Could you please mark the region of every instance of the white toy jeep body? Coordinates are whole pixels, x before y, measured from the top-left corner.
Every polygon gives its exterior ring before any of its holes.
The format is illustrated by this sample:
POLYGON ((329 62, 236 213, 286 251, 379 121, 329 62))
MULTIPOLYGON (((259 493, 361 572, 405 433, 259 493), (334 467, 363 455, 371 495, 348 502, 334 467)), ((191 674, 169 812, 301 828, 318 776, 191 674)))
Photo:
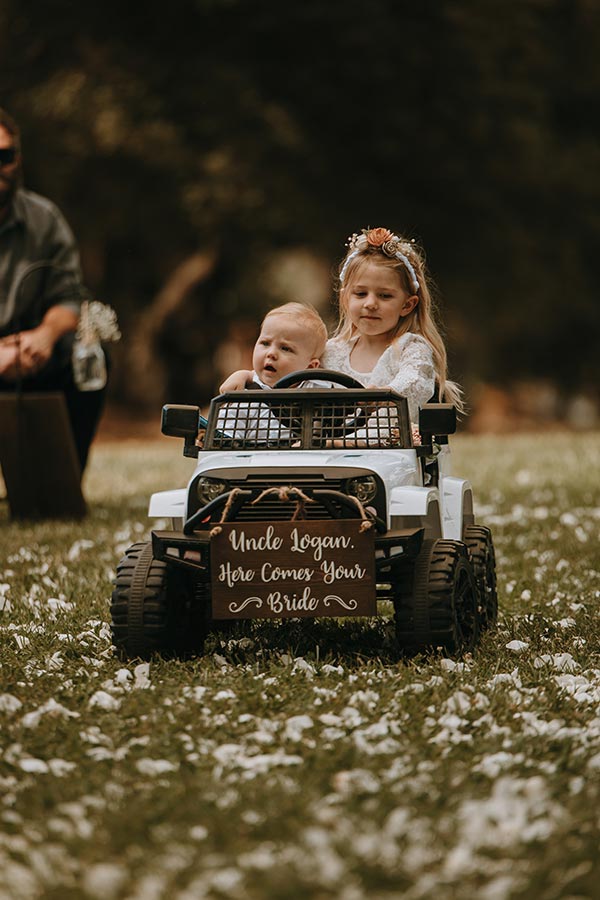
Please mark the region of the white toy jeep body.
MULTIPOLYGON (((200 650, 211 622, 230 619, 376 615, 379 601, 393 602, 398 646, 407 653, 441 646, 449 653, 473 648, 482 629, 495 621, 497 611, 494 554, 490 531, 474 523, 472 489, 466 480, 451 476, 448 436, 455 428, 455 408, 442 404, 428 404, 420 411, 420 445, 414 446, 406 400, 390 390, 333 389, 246 391, 223 395, 213 400, 204 432, 197 407, 166 406, 163 411, 163 433, 185 438, 185 455, 197 456, 197 466, 186 488, 153 494, 148 515, 173 521, 170 531, 153 531, 151 543, 131 547, 119 565, 112 606, 114 643, 125 656, 147 656, 153 651, 200 650)), ((345 382, 343 375, 324 373, 345 382)))

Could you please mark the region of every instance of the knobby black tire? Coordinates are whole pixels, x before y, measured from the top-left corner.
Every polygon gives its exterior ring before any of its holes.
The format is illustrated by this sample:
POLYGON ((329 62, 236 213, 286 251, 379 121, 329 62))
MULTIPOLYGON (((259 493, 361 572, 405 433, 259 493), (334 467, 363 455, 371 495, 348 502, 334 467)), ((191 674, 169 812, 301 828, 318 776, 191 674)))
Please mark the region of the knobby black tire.
POLYGON ((461 542, 441 539, 425 541, 412 570, 406 570, 396 585, 394 605, 395 613, 396 636, 399 648, 406 654, 426 652, 440 648, 450 654, 466 652, 474 648, 479 639, 478 590, 473 569, 466 546, 461 542))
POLYGON ((464 542, 467 546, 473 567, 479 591, 479 602, 480 626, 482 630, 492 627, 496 624, 498 615, 498 603, 496 575, 495 553, 490 529, 484 526, 470 525, 465 528, 464 542))
POLYGON ((135 543, 128 549, 118 565, 111 605, 113 643, 122 657, 148 659, 155 653, 169 654, 184 654, 188 652, 201 652, 206 632, 204 609, 199 616, 194 602, 193 585, 186 578, 187 573, 176 572, 169 569, 164 562, 154 559, 152 555, 152 544, 148 543, 135 543))

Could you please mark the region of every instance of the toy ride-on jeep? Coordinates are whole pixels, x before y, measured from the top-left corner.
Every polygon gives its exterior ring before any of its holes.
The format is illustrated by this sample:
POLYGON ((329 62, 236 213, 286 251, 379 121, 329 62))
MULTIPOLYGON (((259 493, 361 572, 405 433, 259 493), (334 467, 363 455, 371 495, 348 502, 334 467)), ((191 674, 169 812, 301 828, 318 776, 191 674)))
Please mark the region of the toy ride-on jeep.
POLYGON ((111 605, 113 641, 121 656, 147 658, 153 653, 201 653, 209 629, 222 626, 225 620, 377 615, 378 601, 392 601, 398 649, 407 655, 438 648, 451 655, 474 648, 482 630, 496 622, 497 602, 494 552, 490 530, 474 523, 472 488, 466 480, 451 476, 448 437, 457 428, 455 407, 431 402, 420 409, 416 447, 405 398, 388 389, 366 389, 345 374, 315 369, 286 376, 271 390, 250 390, 223 394, 212 400, 207 420, 195 406, 168 405, 163 408, 162 433, 184 438, 184 454, 198 460, 187 488, 155 493, 150 500, 149 516, 171 520, 171 530, 153 530, 151 542, 132 544, 118 565, 111 605), (288 387, 305 379, 319 378, 342 386, 305 389, 288 387))

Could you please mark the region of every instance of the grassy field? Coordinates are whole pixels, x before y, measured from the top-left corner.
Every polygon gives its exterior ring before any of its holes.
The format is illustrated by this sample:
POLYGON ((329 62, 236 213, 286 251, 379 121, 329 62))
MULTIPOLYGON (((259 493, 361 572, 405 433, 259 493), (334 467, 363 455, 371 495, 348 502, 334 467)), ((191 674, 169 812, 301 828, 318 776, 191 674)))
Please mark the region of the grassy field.
POLYGON ((387 620, 258 623, 242 636, 211 635, 204 659, 125 665, 113 656, 107 617, 112 578, 123 549, 148 535, 147 500, 151 492, 183 484, 193 463, 181 457, 179 442, 167 439, 151 444, 96 444, 86 483, 91 515, 81 523, 10 524, 5 503, 0 509, 0 898, 136 898, 297 898, 537 898, 598 898, 600 894, 600 434, 455 438, 453 471, 473 481, 478 519, 493 528, 498 560, 500 622, 471 659, 421 658, 406 664, 395 659, 387 620))

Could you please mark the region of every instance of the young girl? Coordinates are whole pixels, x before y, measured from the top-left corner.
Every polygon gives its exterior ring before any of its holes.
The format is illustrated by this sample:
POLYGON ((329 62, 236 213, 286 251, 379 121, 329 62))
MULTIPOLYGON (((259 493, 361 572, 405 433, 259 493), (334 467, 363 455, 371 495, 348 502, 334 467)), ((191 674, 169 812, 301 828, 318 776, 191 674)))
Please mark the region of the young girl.
MULTIPOLYGON (((455 404, 460 411, 463 407, 460 388, 447 379, 447 358, 443 341, 435 323, 423 256, 417 245, 383 228, 374 228, 352 235, 348 242, 348 249, 339 269, 339 300, 340 320, 334 336, 328 341, 321 361, 322 367, 351 375, 367 387, 389 387, 407 398, 411 421, 418 421, 418 408, 430 400, 436 388, 440 399, 455 404)), ((230 375, 220 390, 241 389, 250 373, 242 371, 230 375)))
POLYGON ((439 398, 455 404, 458 409, 462 409, 461 390, 447 379, 447 359, 444 344, 434 319, 431 296, 427 280, 423 255, 415 243, 400 237, 384 228, 374 228, 352 235, 348 242, 348 249, 339 269, 339 300, 340 320, 335 334, 328 342, 322 361, 323 368, 346 372, 368 387, 389 387, 407 398, 411 420, 417 422, 419 407, 431 399, 437 384, 439 398))

